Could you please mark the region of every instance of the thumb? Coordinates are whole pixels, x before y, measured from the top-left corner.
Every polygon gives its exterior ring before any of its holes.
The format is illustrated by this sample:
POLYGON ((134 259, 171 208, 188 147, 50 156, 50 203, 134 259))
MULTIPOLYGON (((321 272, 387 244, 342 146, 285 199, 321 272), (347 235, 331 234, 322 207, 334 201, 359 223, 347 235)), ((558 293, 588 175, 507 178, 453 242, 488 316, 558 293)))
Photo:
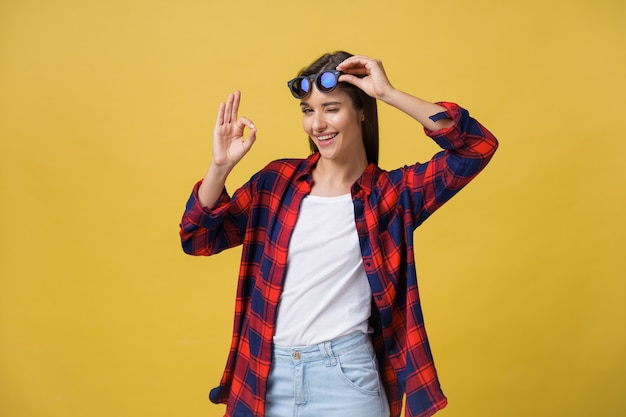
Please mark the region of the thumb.
POLYGON ((246 137, 243 141, 243 146, 246 152, 250 150, 256 139, 257 128, 256 128, 251 122, 249 126, 250 129, 248 134, 246 137))

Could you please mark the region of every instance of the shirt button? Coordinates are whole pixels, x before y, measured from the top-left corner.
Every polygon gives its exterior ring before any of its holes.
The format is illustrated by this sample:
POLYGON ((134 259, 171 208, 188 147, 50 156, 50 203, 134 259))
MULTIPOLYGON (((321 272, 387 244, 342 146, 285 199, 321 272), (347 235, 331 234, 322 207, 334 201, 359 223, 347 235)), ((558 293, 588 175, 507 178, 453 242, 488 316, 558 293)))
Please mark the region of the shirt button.
POLYGON ((301 355, 299 351, 296 351, 292 353, 292 358, 297 361, 298 360, 300 360, 301 355))

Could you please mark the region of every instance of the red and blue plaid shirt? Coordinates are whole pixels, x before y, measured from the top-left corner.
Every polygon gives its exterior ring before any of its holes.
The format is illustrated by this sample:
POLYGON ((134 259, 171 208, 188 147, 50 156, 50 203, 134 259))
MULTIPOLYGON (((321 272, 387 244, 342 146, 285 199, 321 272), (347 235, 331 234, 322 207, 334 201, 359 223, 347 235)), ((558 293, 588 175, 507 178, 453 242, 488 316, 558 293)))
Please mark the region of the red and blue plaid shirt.
MULTIPOLYGON (((403 395, 406 394, 406 416, 427 417, 445 406, 447 401, 440 387, 424 325, 414 263, 413 232, 424 220, 474 178, 486 165, 497 148, 497 139, 464 110, 453 103, 439 103, 448 109, 430 119, 450 118, 455 122, 452 127, 434 132, 424 130, 443 149, 427 163, 408 166, 388 172, 371 163, 351 188, 356 224, 364 266, 372 291, 372 309, 373 343, 376 350, 392 417, 400 416, 403 395)), ((313 169, 320 155, 315 153, 306 159, 290 159, 271 162, 230 197, 225 189, 214 208, 202 207, 197 198, 198 182, 187 204, 180 231, 184 252, 194 255, 211 255, 237 245, 243 245, 236 300, 234 326, 230 352, 220 385, 211 391, 210 398, 213 402, 227 404, 226 417, 260 417, 264 416, 266 385, 272 359, 272 341, 276 324, 276 315, 287 265, 288 244, 295 226, 301 201, 311 190, 313 169)))

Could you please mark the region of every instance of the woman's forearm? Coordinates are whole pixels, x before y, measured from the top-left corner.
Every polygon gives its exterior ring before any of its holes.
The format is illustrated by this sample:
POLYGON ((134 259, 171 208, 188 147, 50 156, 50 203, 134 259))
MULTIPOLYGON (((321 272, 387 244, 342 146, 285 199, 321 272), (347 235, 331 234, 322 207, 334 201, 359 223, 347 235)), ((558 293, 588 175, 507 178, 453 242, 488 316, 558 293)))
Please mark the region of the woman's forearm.
POLYGON ((404 112, 416 120, 429 130, 434 131, 449 127, 453 125, 453 120, 445 118, 437 121, 432 121, 429 117, 446 110, 444 107, 413 96, 400 90, 395 89, 391 89, 384 97, 380 97, 380 100, 404 112))

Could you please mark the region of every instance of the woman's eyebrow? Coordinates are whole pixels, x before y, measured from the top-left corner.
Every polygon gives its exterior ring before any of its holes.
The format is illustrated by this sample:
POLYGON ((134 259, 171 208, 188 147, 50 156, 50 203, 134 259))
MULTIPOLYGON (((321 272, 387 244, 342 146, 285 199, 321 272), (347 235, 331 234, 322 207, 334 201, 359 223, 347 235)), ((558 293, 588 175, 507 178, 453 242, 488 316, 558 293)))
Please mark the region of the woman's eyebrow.
MULTIPOLYGON (((339 101, 333 101, 331 102, 325 102, 321 104, 322 107, 326 107, 334 105, 340 105, 343 103, 339 101)), ((300 105, 302 107, 310 107, 309 103, 305 102, 301 102, 300 105)))

